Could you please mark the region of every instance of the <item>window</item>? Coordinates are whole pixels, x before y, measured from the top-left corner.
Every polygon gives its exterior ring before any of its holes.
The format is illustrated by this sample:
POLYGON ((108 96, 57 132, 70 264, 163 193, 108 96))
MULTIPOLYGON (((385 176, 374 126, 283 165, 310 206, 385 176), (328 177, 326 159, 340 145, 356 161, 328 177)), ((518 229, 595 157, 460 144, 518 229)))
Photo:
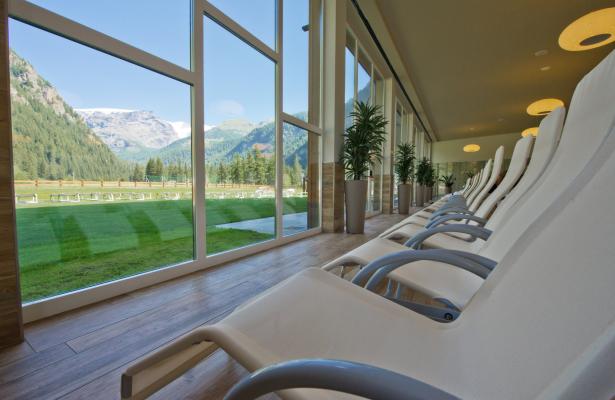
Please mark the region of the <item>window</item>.
POLYGON ((271 48, 275 49, 276 39, 276 0, 207 0, 213 5, 271 48))
POLYGON ((345 51, 345 128, 348 128, 352 123, 352 119, 350 115, 353 110, 354 105, 355 87, 355 76, 354 78, 355 58, 353 52, 348 46, 345 51))
POLYGON ((287 236, 320 226, 319 203, 320 196, 319 167, 319 136, 315 134, 288 123, 284 123, 284 133, 283 137, 284 149, 283 194, 283 235, 287 236))
MULTIPOLYGON (((138 0, 109 2, 30 0, 10 9, 11 74, 17 216, 24 303, 67 292, 72 307, 90 303, 92 290, 97 290, 96 298, 110 296, 246 254, 249 250, 233 251, 250 245, 259 250, 282 242, 282 237, 320 227, 320 104, 321 2, 317 0, 285 0, 278 20, 277 0, 216 0, 200 1, 138 0), (128 276, 126 281, 88 288, 128 276), (286 46, 275 48, 282 41, 286 46)), ((43 301, 26 304, 36 310, 31 314, 44 315, 55 312, 43 301)))
POLYGON ((360 53, 361 55, 359 59, 358 65, 357 86, 357 100, 362 102, 367 103, 371 101, 371 68, 369 62, 365 60, 366 57, 360 53))
POLYGON ((23 302, 28 302, 193 259, 193 239, 190 86, 17 21, 10 20, 10 73, 14 154, 14 168, 22 293, 23 302))
POLYGON ((275 190, 276 172, 275 63, 214 21, 205 16, 204 21, 204 77, 205 131, 206 189, 206 246, 208 255, 275 238, 276 230, 275 212, 276 206, 275 190))
POLYGON ((309 0, 294 0, 284 2, 283 13, 283 44, 284 48, 283 57, 284 76, 283 85, 283 111, 307 122, 308 118, 309 88, 309 57, 310 25, 309 0))
POLYGON ((190 38, 191 0, 150 0, 106 1, 102 2, 77 0, 29 0, 30 2, 139 48, 149 52, 185 68, 190 68, 190 38))

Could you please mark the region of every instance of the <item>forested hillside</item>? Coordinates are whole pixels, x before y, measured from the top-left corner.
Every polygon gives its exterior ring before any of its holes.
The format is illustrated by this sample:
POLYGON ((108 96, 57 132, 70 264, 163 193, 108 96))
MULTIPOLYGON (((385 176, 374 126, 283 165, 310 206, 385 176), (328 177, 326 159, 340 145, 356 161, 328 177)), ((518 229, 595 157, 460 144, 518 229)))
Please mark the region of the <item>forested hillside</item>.
POLYGON ((128 178, 130 168, 129 164, 120 160, 86 125, 81 118, 61 97, 54 87, 38 74, 30 64, 11 50, 10 55, 10 73, 15 179, 86 179, 91 180, 128 178))

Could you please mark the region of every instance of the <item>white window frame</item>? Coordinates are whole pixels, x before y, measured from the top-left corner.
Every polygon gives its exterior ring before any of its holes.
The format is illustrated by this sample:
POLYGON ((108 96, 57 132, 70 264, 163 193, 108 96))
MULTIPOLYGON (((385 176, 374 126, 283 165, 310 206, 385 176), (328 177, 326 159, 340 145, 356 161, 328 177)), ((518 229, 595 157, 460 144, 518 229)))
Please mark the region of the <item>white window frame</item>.
MULTIPOLYGON (((322 25, 322 0, 310 0, 310 15, 309 102, 308 121, 303 121, 282 111, 283 53, 282 33, 283 29, 283 0, 276 0, 276 49, 271 48, 243 27, 206 0, 191 0, 191 69, 186 69, 162 58, 25 0, 8 0, 9 17, 158 73, 191 86, 194 247, 194 260, 156 269, 132 276, 23 304, 23 318, 26 323, 127 293, 158 283, 314 235, 322 231, 321 209, 322 199, 322 189, 320 189, 319 208, 319 226, 290 236, 283 236, 282 218, 283 206, 282 190, 283 176, 283 122, 289 123, 321 137, 322 133, 322 25), (275 107, 276 127, 276 237, 268 241, 208 256, 206 252, 205 191, 204 120, 203 41, 203 16, 209 16, 276 64, 276 103, 275 107), (319 61, 312 63, 317 54, 319 61)), ((319 166, 322 158, 322 139, 319 146, 319 166)), ((318 179, 322 181, 320 169, 318 179)))

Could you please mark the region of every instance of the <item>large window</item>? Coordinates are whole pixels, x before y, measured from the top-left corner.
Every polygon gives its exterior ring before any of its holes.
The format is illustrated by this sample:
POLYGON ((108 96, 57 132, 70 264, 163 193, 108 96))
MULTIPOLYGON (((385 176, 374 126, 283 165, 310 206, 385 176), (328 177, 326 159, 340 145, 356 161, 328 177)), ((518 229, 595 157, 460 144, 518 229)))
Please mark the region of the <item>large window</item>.
MULTIPOLYGON (((274 49, 276 44, 276 0, 207 0, 225 14, 269 47, 274 49)), ((290 2, 286 1, 285 5, 290 2)))
POLYGON ((205 157, 207 178, 206 195, 206 245, 208 254, 216 253, 274 238, 276 226, 275 220, 276 140, 275 95, 275 63, 209 18, 204 17, 204 61, 205 124, 209 129, 205 133, 205 157))
POLYGON ((284 2, 283 15, 283 42, 284 46, 283 59, 284 70, 283 83, 283 111, 305 121, 308 121, 309 87, 309 64, 310 52, 309 48, 310 38, 310 0, 292 0, 284 2))
POLYGON ((26 302, 193 259, 193 239, 190 86, 22 23, 10 20, 10 64, 16 205, 22 297, 26 302))
MULTIPOLYGON (((251 249, 231 252, 250 245, 259 250, 289 240, 283 237, 320 227, 320 87, 321 3, 317 0, 247 0, 90 2, 84 1, 21 0, 12 11, 10 27, 10 61, 15 181, 22 290, 24 303, 148 272, 147 277, 134 277, 126 284, 98 286, 99 298, 205 267, 246 254, 251 249)), ((86 304, 88 291, 76 291, 71 304, 86 304)))
POLYGON ((191 19, 190 0, 140 0, 118 1, 50 0, 28 0, 31 2, 63 16, 149 52, 185 68, 190 68, 190 23, 191 19))

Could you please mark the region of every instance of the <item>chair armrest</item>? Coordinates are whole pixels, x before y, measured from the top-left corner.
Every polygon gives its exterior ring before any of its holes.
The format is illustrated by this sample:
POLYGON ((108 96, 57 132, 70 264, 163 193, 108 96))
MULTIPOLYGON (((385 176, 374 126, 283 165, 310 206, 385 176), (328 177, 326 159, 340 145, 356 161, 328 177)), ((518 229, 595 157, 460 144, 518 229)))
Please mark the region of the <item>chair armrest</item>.
POLYGON ((484 279, 488 276, 491 271, 490 269, 469 258, 448 250, 442 249, 431 249, 427 250, 406 250, 393 253, 383 256, 371 262, 361 269, 350 282, 360 286, 367 280, 366 288, 375 290, 376 283, 368 287, 374 277, 382 269, 392 267, 396 268, 417 261, 433 261, 445 263, 464 269, 484 279))
POLYGON ((413 378, 385 369, 369 365, 349 361, 320 359, 305 359, 284 362, 266 367, 251 374, 243 379, 228 392, 224 400, 251 400, 263 395, 277 391, 296 388, 306 388, 330 390, 354 395, 374 400, 418 400, 437 399, 450 400, 458 398, 449 393, 413 378))
POLYGON ((452 207, 444 207, 444 206, 435 212, 434 212, 430 218, 430 220, 433 220, 445 214, 453 213, 460 214, 465 214, 472 215, 475 213, 463 207, 456 206, 452 207))
POLYGON ((439 226, 427 229, 417 234, 403 244, 409 247, 419 249, 423 242, 430 237, 439 233, 464 233, 470 235, 474 238, 485 240, 491 235, 492 231, 483 227, 475 226, 464 224, 446 224, 448 225, 439 226))
POLYGON ((455 213, 451 214, 442 215, 435 219, 432 219, 429 223, 425 225, 425 228, 429 229, 437 226, 442 224, 447 221, 452 220, 461 220, 463 219, 477 222, 480 226, 484 226, 488 221, 484 218, 473 215, 461 213, 455 213))

